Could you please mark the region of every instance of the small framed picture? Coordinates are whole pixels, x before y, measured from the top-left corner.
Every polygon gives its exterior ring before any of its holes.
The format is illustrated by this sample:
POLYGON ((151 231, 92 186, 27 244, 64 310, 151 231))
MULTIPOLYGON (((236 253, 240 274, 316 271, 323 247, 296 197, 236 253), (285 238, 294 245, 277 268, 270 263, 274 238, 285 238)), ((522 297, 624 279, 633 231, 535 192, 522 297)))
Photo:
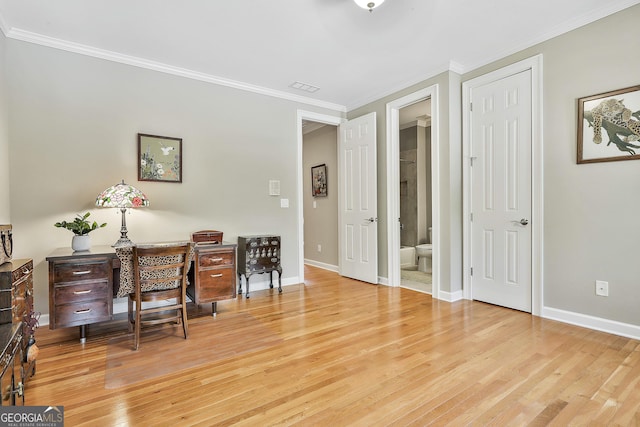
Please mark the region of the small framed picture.
POLYGON ((577 154, 577 163, 588 163, 640 159, 640 85, 586 97, 578 99, 577 154))
POLYGON ((314 166, 311 168, 312 186, 312 193, 313 197, 327 197, 327 174, 326 163, 321 165, 314 166))
POLYGON ((145 181, 173 182, 182 183, 182 138, 168 137, 144 134, 138 134, 138 181, 145 181))

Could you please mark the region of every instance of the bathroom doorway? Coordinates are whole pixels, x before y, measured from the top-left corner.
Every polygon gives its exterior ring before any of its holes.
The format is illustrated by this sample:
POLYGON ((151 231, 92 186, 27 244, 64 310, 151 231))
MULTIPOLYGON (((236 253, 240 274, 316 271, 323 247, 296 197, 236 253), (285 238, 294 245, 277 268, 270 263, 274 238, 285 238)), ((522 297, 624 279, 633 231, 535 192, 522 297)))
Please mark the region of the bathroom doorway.
POLYGON ((431 97, 399 109, 399 138, 398 151, 399 191, 400 255, 400 286, 432 295, 433 275, 432 199, 431 118, 431 97))

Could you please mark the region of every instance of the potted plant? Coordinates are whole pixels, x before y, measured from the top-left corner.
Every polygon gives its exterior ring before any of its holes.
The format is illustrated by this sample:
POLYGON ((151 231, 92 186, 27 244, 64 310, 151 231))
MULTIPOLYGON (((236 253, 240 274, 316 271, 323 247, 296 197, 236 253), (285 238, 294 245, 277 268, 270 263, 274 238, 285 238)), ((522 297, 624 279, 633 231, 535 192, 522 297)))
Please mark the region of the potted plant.
POLYGON ((74 236, 72 240, 72 248, 75 251, 84 251, 89 250, 90 246, 89 233, 92 231, 106 226, 106 223, 99 225, 96 221, 90 222, 86 220, 91 214, 88 212, 83 215, 78 214, 72 222, 63 221, 54 223, 54 227, 64 228, 73 232, 74 236))

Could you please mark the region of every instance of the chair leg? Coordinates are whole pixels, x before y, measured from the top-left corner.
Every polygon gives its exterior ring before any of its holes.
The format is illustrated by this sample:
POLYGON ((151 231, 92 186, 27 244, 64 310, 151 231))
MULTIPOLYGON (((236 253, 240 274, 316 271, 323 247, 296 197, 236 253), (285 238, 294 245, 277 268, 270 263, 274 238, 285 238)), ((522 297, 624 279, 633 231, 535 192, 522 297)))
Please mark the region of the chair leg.
POLYGON ((134 350, 138 350, 139 346, 140 339, 141 323, 141 303, 140 299, 137 299, 136 302, 135 320, 134 329, 135 329, 134 336, 134 350))
POLYGON ((186 302, 184 298, 182 298, 182 308, 179 310, 181 311, 183 330, 185 339, 187 339, 188 335, 187 314, 186 302))
POLYGON ((128 296, 128 332, 130 335, 133 331, 134 320, 133 315, 133 304, 132 300, 130 296, 128 296))

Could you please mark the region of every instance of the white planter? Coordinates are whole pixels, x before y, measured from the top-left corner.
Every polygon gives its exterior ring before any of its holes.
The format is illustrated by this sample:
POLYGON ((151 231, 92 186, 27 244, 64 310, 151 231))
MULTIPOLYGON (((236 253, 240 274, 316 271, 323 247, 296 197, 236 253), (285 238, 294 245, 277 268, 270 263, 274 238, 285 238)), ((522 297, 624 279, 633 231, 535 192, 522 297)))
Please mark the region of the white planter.
POLYGON ((72 249, 75 251, 86 251, 90 249, 90 236, 88 235, 84 235, 80 236, 78 235, 74 235, 72 241, 72 249))

